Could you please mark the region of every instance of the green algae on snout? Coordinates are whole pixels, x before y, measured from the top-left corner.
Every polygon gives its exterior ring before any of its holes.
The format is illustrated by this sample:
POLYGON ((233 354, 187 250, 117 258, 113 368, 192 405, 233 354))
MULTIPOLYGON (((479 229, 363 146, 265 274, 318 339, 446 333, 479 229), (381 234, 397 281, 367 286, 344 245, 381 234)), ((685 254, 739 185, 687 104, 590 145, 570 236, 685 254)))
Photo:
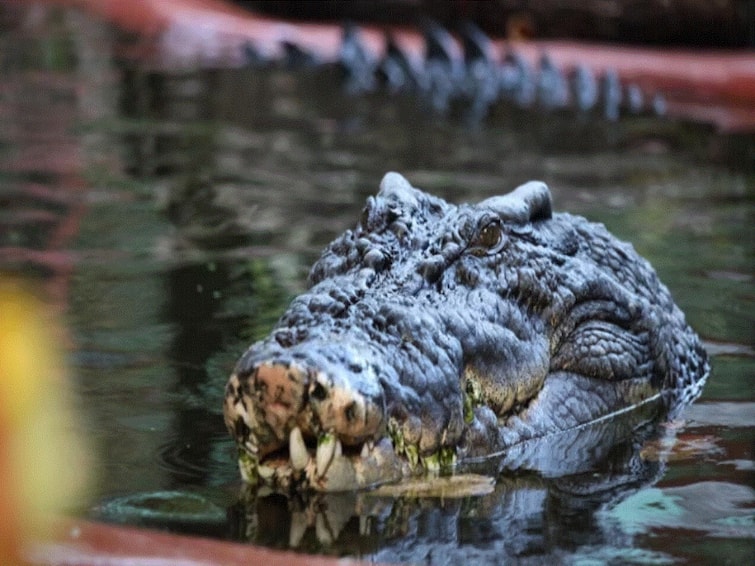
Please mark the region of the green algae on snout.
POLYGON ((456 455, 454 447, 444 447, 430 455, 421 458, 424 469, 429 472, 436 472, 434 473, 449 471, 451 470, 456 462, 456 455))
POLYGON ((244 481, 251 485, 256 485, 258 481, 258 472, 259 464, 258 459, 247 452, 247 451, 239 447, 238 454, 238 463, 241 476, 244 481))

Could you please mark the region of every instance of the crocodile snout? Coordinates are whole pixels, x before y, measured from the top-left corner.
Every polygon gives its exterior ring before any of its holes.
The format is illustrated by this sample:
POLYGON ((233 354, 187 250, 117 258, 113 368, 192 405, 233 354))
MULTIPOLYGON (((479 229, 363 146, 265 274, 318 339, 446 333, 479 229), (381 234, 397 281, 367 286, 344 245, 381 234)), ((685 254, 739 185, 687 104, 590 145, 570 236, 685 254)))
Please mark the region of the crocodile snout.
MULTIPOLYGON (((328 483, 331 490, 335 484, 354 485, 360 483, 355 477, 358 468, 353 461, 375 458, 384 463, 392 448, 380 442, 385 432, 384 401, 371 366, 353 359, 328 360, 328 352, 320 352, 316 361, 310 353, 309 360, 293 359, 288 356, 267 358, 255 362, 246 370, 241 363, 229 381, 226 391, 224 413, 226 425, 246 456, 248 470, 241 469, 245 476, 259 474, 272 483, 283 485, 304 482, 315 487, 328 483)), ((343 359, 344 350, 338 354, 343 359)))

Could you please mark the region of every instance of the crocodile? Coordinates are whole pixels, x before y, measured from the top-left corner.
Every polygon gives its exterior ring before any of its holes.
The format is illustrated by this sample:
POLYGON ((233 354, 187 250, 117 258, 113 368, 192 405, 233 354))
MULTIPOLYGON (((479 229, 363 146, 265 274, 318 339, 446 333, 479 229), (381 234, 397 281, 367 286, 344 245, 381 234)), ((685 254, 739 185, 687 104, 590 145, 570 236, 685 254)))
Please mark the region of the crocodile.
POLYGON ((245 482, 286 490, 338 491, 372 487, 422 474, 443 474, 521 447, 526 443, 598 423, 654 400, 672 407, 684 392, 702 387, 710 367, 703 345, 648 262, 600 225, 566 212, 553 212, 548 185, 533 180, 504 195, 488 198, 476 204, 451 204, 414 187, 398 173, 390 172, 383 177, 378 194, 368 198, 357 225, 333 240, 310 270, 308 291, 294 299, 268 337, 252 345, 238 360, 225 389, 224 420, 238 447, 240 472, 245 482))
POLYGON ((457 111, 471 124, 479 124, 499 104, 525 109, 535 109, 547 113, 566 110, 582 115, 589 113, 600 114, 605 120, 616 121, 622 113, 636 114, 649 113, 659 116, 666 114, 666 100, 661 92, 645 92, 635 82, 622 82, 616 70, 610 67, 599 73, 582 63, 568 69, 559 68, 545 50, 537 62, 530 61, 516 49, 509 48, 501 54, 490 38, 470 20, 458 24, 455 36, 434 21, 428 20, 423 23, 424 53, 418 58, 399 42, 393 33, 386 31, 380 49, 365 41, 364 35, 359 27, 351 23, 344 24, 336 61, 318 57, 316 51, 300 45, 292 38, 281 41, 282 57, 271 57, 251 41, 244 45, 244 61, 253 66, 265 66, 275 62, 289 68, 328 68, 333 61, 339 70, 347 94, 358 95, 382 90, 390 94, 411 94, 418 98, 422 106, 434 114, 444 116, 457 111))

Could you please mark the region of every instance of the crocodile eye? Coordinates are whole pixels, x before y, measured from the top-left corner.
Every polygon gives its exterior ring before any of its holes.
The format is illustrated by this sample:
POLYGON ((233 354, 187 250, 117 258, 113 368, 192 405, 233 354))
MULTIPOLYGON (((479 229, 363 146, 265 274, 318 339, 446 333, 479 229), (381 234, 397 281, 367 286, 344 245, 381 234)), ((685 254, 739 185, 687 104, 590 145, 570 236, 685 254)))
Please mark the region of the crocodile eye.
POLYGON ((499 220, 492 220, 485 225, 478 233, 470 248, 471 253, 477 256, 482 256, 497 252, 500 248, 503 238, 503 229, 499 220))

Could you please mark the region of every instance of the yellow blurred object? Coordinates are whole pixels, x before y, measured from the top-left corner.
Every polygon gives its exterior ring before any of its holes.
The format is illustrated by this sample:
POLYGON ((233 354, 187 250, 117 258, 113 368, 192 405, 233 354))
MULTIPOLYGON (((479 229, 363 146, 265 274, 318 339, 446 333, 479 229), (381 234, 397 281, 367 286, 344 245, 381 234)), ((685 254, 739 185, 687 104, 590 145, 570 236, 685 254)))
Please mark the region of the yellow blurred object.
POLYGON ((45 312, 44 304, 27 291, 18 280, 0 273, 0 564, 20 563, 23 545, 31 539, 45 536, 53 518, 74 503, 81 504, 91 473, 91 455, 79 433, 70 385, 66 379, 65 363, 56 339, 56 325, 45 312))

